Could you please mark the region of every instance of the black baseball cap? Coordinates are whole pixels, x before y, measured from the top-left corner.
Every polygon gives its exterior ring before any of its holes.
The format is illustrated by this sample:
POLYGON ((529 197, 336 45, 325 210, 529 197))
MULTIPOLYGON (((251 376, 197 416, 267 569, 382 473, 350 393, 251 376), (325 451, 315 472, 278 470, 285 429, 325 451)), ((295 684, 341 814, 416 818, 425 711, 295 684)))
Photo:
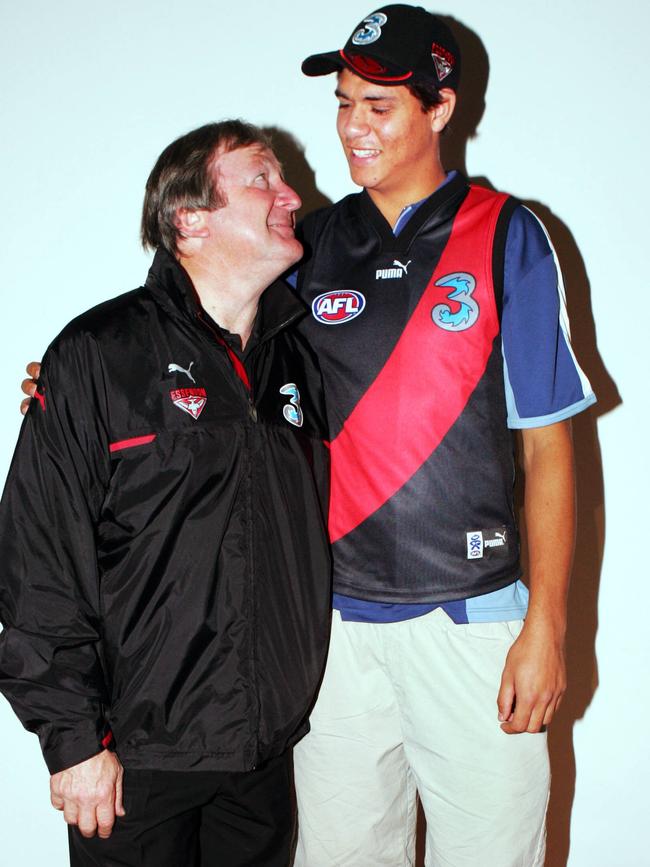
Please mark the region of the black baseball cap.
POLYGON ((364 18, 355 28, 343 49, 309 56, 302 64, 302 72, 309 76, 320 76, 346 68, 368 81, 384 85, 400 85, 424 80, 433 82, 438 88, 457 89, 460 75, 460 54, 458 45, 448 26, 439 18, 422 8, 401 4, 383 6, 364 18))

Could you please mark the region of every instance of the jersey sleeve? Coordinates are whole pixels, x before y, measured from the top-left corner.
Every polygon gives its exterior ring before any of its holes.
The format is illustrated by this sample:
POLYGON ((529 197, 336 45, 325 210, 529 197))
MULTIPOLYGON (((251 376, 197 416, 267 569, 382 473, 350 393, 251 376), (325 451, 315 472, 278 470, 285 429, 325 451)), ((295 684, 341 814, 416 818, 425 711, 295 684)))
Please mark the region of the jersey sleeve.
POLYGON ((596 401, 593 391, 572 350, 563 281, 556 254, 544 226, 530 210, 520 205, 513 212, 508 229, 505 252, 502 327, 502 345, 504 361, 504 378, 509 428, 530 428, 543 426, 564 420, 578 413, 596 401))
POLYGON ((46 353, 36 397, 23 424, 0 506, 0 620, 4 628, 0 636, 0 688, 27 730, 37 733, 51 774, 98 754, 109 735, 103 712, 107 701, 103 670, 98 650, 101 637, 98 572, 95 539, 97 520, 106 494, 110 467, 106 436, 97 404, 102 402, 102 389, 92 376, 92 351, 63 345, 46 353))

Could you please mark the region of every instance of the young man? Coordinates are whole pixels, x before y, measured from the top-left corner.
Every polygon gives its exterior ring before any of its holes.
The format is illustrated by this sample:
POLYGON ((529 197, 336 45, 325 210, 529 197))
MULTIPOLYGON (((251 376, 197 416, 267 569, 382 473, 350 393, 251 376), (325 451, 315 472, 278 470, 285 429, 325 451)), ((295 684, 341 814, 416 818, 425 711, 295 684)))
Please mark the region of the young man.
POLYGON ((278 162, 261 131, 238 120, 204 126, 176 140, 162 153, 147 183, 142 225, 143 242, 157 251, 145 286, 99 306, 74 320, 51 345, 44 359, 36 397, 24 423, 0 509, 0 550, 3 566, 0 588, 0 686, 27 729, 37 732, 51 776, 51 800, 69 825, 72 865, 287 867, 292 825, 288 752, 302 732, 323 666, 329 621, 329 555, 322 519, 328 475, 319 373, 311 350, 292 327, 304 308, 277 277, 300 258, 303 249, 294 236, 293 219, 301 200, 283 180, 278 162))
POLYGON ((460 69, 459 48, 444 22, 420 8, 394 4, 375 11, 357 25, 343 50, 309 57, 302 66, 308 76, 337 72, 338 131, 353 180, 363 191, 307 218, 302 230, 308 257, 300 270, 296 287, 313 312, 300 326, 319 354, 326 392, 332 459, 330 531, 334 560, 334 618, 326 672, 311 719, 311 732, 295 748, 295 768, 300 830, 296 867, 374 867, 413 863, 416 791, 427 817, 427 864, 484 867, 542 866, 549 779, 545 729, 565 692, 564 643, 567 591, 574 535, 574 488, 570 417, 596 400, 571 351, 560 275, 546 232, 530 212, 506 196, 472 186, 456 172, 444 173, 438 143, 453 114, 460 69), (513 502, 512 428, 520 429, 526 480, 525 505, 529 558, 528 591, 522 583, 513 502))

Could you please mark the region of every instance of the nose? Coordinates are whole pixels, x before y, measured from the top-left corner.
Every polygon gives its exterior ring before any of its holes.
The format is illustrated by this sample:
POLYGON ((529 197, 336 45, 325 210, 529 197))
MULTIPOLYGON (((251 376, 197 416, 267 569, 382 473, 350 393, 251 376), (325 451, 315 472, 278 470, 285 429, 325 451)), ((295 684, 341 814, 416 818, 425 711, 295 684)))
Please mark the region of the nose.
POLYGON ((301 207, 302 203, 301 199, 294 189, 287 184, 283 179, 279 184, 276 196, 275 204, 292 213, 296 211, 301 207))
POLYGON ((347 141, 367 135, 370 129, 367 119, 367 115, 364 106, 360 104, 352 104, 348 106, 347 110, 340 115, 339 134, 342 139, 347 141))

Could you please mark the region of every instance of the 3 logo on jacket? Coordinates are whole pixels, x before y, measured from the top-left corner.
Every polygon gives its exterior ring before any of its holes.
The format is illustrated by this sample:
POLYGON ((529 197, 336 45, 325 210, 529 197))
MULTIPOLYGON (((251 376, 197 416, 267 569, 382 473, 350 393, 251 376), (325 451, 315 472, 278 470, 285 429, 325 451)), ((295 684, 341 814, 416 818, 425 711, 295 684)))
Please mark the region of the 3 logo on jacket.
POLYGON ((303 412, 300 403, 300 393, 295 383, 287 383, 278 390, 281 394, 290 396, 290 402, 283 406, 283 416, 289 423, 297 427, 302 427, 304 419, 303 412))
POLYGON ((312 303, 312 313, 315 319, 325 325, 336 325, 348 322, 360 315, 365 308, 366 300, 362 293, 354 290, 333 290, 317 296, 312 303))
POLYGON ((431 312, 432 321, 440 328, 447 331, 464 331, 473 326, 479 317, 480 310, 478 304, 472 295, 476 287, 476 280, 470 273, 462 272, 454 272, 443 277, 436 281, 435 285, 444 289, 452 289, 450 293, 445 293, 446 300, 452 304, 441 303, 434 306, 431 312))

